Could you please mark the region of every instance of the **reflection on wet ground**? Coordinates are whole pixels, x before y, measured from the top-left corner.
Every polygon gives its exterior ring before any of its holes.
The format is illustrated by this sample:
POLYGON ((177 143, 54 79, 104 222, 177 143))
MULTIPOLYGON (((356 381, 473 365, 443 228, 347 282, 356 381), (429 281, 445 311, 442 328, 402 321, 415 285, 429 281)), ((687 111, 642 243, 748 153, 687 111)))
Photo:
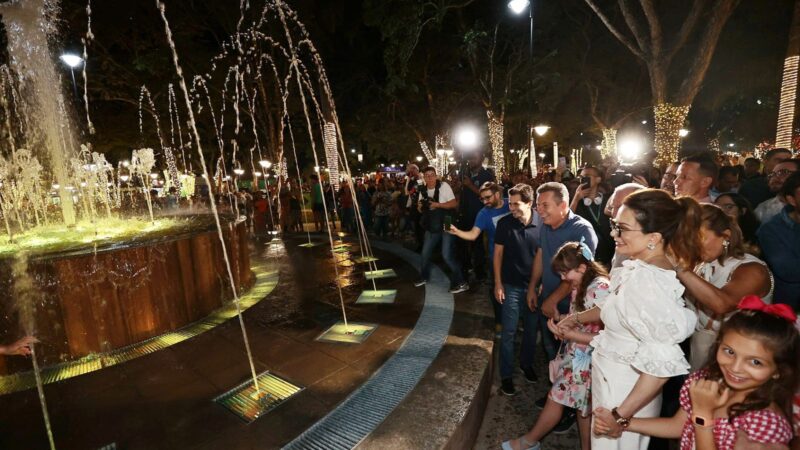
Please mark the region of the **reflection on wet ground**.
MULTIPOLYGON (((304 240, 290 238, 253 244, 253 264, 266 263, 281 274, 279 283, 270 295, 244 313, 257 371, 270 371, 306 389, 265 416, 248 425, 223 408, 213 403, 212 399, 249 378, 249 369, 238 324, 231 320, 199 336, 132 361, 45 387, 57 449, 91 449, 114 443, 121 449, 277 448, 319 419, 365 380, 395 352, 414 325, 422 307, 423 293, 409 284, 416 270, 388 254, 380 254, 379 268, 394 268, 399 277, 375 281, 379 289, 397 289, 397 301, 393 304, 354 305, 362 291, 373 286, 363 275, 370 266, 351 262, 361 255, 356 242, 333 258, 328 243, 311 248, 298 247, 304 240), (321 343, 314 340, 323 330, 341 319, 337 282, 342 288, 349 321, 377 323, 379 328, 361 345, 321 343), (333 264, 339 264, 339 278, 334 275, 333 264)), ((35 391, 29 390, 0 397, 0 448, 43 448, 47 444, 35 391)))

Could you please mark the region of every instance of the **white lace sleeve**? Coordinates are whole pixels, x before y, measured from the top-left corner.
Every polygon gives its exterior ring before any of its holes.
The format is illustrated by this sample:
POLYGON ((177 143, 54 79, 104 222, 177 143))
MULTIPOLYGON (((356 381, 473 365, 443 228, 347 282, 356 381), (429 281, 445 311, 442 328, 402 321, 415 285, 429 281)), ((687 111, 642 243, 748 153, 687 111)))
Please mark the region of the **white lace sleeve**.
POLYGON ((640 267, 630 272, 630 277, 620 288, 619 295, 624 296, 624 301, 619 304, 619 321, 640 341, 630 364, 639 371, 658 377, 670 377, 688 373, 690 367, 679 344, 693 333, 697 319, 695 314, 685 306, 682 296, 684 289, 672 272, 653 268, 640 267))

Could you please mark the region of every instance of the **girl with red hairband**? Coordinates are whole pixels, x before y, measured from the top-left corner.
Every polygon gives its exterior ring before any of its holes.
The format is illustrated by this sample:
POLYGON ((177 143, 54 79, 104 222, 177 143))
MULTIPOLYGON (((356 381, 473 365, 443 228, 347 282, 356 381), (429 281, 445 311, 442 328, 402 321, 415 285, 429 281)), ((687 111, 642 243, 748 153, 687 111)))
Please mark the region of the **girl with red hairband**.
MULTIPOLYGON (((788 305, 766 305, 757 296, 746 296, 739 304, 739 310, 723 323, 711 351, 709 362, 705 368, 690 375, 681 390, 680 398, 681 408, 672 418, 631 418, 624 430, 664 438, 680 438, 680 450, 732 450, 737 440, 746 438, 750 443, 787 446, 793 437, 792 422, 792 401, 800 379, 800 334, 795 326, 796 315, 788 305)), ((613 428, 618 424, 598 423, 596 418, 596 433, 613 428)))

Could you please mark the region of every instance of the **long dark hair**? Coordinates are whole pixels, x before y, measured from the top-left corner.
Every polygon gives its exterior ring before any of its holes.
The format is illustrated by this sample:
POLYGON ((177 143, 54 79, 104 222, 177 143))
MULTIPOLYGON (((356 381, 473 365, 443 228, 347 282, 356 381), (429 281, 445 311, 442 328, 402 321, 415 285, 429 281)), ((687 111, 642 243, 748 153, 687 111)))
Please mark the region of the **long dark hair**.
POLYGON ((728 410, 728 414, 731 419, 745 412, 764 409, 774 402, 778 405, 787 418, 792 418, 792 399, 797 389, 800 375, 800 335, 792 322, 780 317, 760 311, 748 310, 740 310, 733 314, 721 327, 716 340, 709 353, 709 362, 706 367, 709 373, 709 379, 722 379, 723 375, 717 361, 717 352, 726 333, 735 332, 749 338, 758 340, 772 354, 777 370, 777 378, 772 378, 748 394, 742 402, 731 405, 728 410))
POLYGON ((726 252, 719 256, 718 261, 721 265, 724 265, 725 259, 731 257, 741 259, 746 252, 742 233, 735 219, 727 215, 719 206, 712 204, 701 204, 702 212, 703 225, 718 236, 722 236, 726 230, 730 232, 730 237, 727 239, 729 244, 726 252))
POLYGON ((758 242, 756 232, 760 224, 749 201, 741 194, 729 192, 720 194, 715 201, 716 204, 721 197, 728 197, 737 207, 739 211, 737 221, 744 237, 744 241, 752 246, 757 246, 758 242))
POLYGON ((642 232, 647 233, 657 232, 661 234, 665 250, 674 257, 683 267, 694 268, 701 260, 702 239, 701 235, 702 213, 699 203, 690 197, 679 197, 675 199, 664 191, 655 189, 644 189, 631 194, 624 200, 623 204, 634 211, 637 222, 641 225, 642 232))
POLYGON ((585 311, 585 301, 584 297, 587 289, 591 282, 598 277, 608 277, 608 272, 602 265, 597 262, 584 257, 581 249, 581 244, 574 242, 568 242, 561 246, 552 261, 552 267, 555 272, 560 273, 579 268, 580 264, 585 264, 587 269, 577 290, 575 300, 575 306, 578 311, 585 311))

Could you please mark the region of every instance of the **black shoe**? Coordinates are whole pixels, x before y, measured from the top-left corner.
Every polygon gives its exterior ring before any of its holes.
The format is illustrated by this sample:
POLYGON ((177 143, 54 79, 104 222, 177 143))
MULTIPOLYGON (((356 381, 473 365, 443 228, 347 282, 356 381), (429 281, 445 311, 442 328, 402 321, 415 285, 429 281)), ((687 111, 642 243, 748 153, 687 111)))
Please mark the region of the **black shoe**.
POLYGON ((415 287, 420 287, 425 285, 427 281, 428 280, 423 279, 419 279, 413 283, 415 287))
POLYGON ((524 377, 527 383, 532 384, 537 382, 538 378, 532 367, 520 367, 523 373, 524 373, 524 377))
POLYGON ((551 431, 555 434, 563 434, 567 432, 572 428, 576 421, 576 414, 574 409, 569 408, 565 408, 561 419, 551 431))
POLYGON ((450 289, 449 292, 452 294, 457 294, 469 290, 469 285, 466 283, 462 283, 450 289))
POLYGON ((539 410, 543 409, 547 401, 548 397, 546 394, 545 396, 536 400, 534 404, 536 408, 541 409, 539 410))
POLYGON ((508 396, 512 396, 516 395, 516 390, 513 384, 513 380, 510 378, 501 380, 501 388, 500 390, 502 394, 508 396))

